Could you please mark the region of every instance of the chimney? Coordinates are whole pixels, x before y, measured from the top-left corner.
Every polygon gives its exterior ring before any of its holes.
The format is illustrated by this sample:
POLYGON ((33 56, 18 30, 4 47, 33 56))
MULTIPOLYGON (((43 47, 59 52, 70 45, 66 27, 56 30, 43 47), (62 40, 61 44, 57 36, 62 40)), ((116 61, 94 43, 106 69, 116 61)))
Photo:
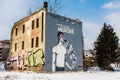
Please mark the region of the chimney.
POLYGON ((47 10, 48 6, 48 2, 45 1, 44 4, 43 9, 44 7, 47 11, 48 9, 47 10))
POLYGON ((80 19, 76 19, 77 22, 80 22, 80 19))

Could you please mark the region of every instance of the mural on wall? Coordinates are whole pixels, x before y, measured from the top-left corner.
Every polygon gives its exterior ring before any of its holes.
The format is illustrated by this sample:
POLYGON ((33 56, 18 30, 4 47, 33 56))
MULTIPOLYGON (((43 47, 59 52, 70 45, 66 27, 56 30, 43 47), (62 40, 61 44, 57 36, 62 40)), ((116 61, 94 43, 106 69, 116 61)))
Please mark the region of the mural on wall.
POLYGON ((44 54, 42 49, 39 49, 35 51, 30 51, 26 53, 22 54, 24 53, 20 54, 18 54, 18 55, 11 58, 10 60, 13 64, 14 61, 17 61, 17 66, 20 70, 21 69, 26 66, 36 66, 36 67, 40 64, 44 65, 45 61, 44 60, 44 54))
POLYGON ((47 71, 51 71, 49 72, 54 71, 52 72, 57 71, 78 71, 83 69, 83 56, 82 52, 83 54, 82 32, 82 22, 76 22, 76 21, 69 18, 66 18, 58 15, 54 15, 47 13, 46 14, 46 19, 45 36, 45 70, 47 71))
POLYGON ((73 49, 72 44, 70 44, 68 40, 64 38, 64 36, 63 32, 59 31, 57 35, 58 37, 58 41, 57 45, 52 48, 52 71, 65 71, 65 67, 66 67, 70 70, 74 69, 77 63, 77 57, 75 55, 75 51, 73 49), (70 62, 67 62, 67 60, 68 58, 70 62))

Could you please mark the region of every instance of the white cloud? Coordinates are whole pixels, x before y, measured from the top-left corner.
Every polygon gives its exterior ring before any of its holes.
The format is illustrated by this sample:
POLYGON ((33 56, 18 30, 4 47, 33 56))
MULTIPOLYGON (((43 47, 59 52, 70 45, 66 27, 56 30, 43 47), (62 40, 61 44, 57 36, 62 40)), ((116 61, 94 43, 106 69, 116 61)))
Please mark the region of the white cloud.
POLYGON ((0 17, 4 20, 10 21, 14 19, 16 17, 18 17, 18 15, 23 15, 27 13, 25 13, 26 11, 27 6, 25 6, 27 5, 26 1, 27 0, 4 0, 3 3, 0 3, 0 11, 1 9, 0 17), (26 5, 24 5, 25 4, 26 2, 26 5))
POLYGON ((84 43, 84 48, 87 49, 92 49, 94 46, 94 40, 95 42, 97 38, 99 33, 100 33, 100 28, 103 27, 99 25, 99 24, 91 22, 88 22, 84 21, 83 25, 83 29, 84 43))
POLYGON ((120 1, 113 1, 115 2, 110 2, 103 5, 102 7, 106 9, 120 9, 120 1))
POLYGON ((120 12, 113 12, 111 13, 106 16, 105 17, 106 20, 112 24, 117 25, 115 26, 120 26, 120 12))
POLYGON ((0 11, 1 9, 0 14, 0 40, 3 39, 9 39, 10 37, 11 28, 13 27, 14 23, 23 17, 27 14, 27 10, 28 6, 27 0, 1 0, 0 7, 0 11))
POLYGON ((5 25, 0 25, 0 40, 6 39, 10 39, 11 28, 7 28, 9 27, 5 25))
POLYGON ((103 17, 105 21, 111 25, 112 25, 112 26, 117 34, 116 34, 119 38, 120 40, 120 1, 114 0, 116 1, 112 1, 108 3, 107 3, 101 7, 105 8, 103 9, 108 9, 111 11, 107 13, 108 14, 103 17))
POLYGON ((120 39, 120 12, 119 11, 117 12, 112 12, 105 16, 104 18, 111 26, 112 24, 112 26, 117 34, 117 35, 120 39))
MULTIPOLYGON (((108 11, 106 16, 104 16, 104 22, 108 22, 106 23, 112 25, 112 26, 117 34, 116 34, 119 38, 120 40, 120 1, 115 0, 110 2, 109 2, 103 5, 103 6, 101 7, 107 11, 108 10, 110 11, 108 11)), ((84 45, 85 49, 90 49, 94 48, 94 40, 95 42, 100 32, 101 27, 102 29, 103 24, 100 25, 99 23, 96 23, 88 21, 82 21, 84 22, 83 25, 83 29, 84 41, 84 45)))

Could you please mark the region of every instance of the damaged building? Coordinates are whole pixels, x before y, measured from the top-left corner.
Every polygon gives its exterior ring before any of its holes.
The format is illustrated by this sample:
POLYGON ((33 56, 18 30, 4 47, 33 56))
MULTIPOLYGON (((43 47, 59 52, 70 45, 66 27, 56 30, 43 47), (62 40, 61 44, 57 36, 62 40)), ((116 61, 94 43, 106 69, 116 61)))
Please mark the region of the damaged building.
POLYGON ((13 70, 24 70, 43 71, 63 71, 78 70, 82 70, 83 66, 83 40, 82 27, 82 23, 81 21, 77 19, 77 20, 72 19, 56 14, 48 12, 47 11, 47 2, 44 2, 44 7, 42 8, 38 11, 34 13, 29 16, 22 19, 16 22, 13 27, 11 33, 11 48, 8 59, 13 67, 13 70))

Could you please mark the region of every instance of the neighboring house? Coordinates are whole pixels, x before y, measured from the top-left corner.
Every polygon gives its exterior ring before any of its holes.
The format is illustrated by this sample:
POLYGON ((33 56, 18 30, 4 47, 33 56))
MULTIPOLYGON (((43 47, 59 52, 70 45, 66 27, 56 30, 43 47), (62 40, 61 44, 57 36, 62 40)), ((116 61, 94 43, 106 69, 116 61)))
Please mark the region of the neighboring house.
POLYGON ((113 69, 115 71, 120 71, 120 63, 114 62, 116 63, 111 63, 110 65, 113 69))
POLYGON ((117 71, 119 70, 120 72, 120 44, 117 49, 114 51, 116 52, 118 57, 117 58, 115 63, 112 63, 110 64, 113 69, 117 71))
POLYGON ((64 17, 53 13, 47 12, 47 2, 45 2, 43 8, 27 17, 24 18, 15 23, 12 29, 11 34, 11 48, 10 53, 8 59, 10 61, 14 68, 13 67, 14 70, 21 69, 31 70, 38 71, 53 71, 53 70, 54 69, 54 71, 72 70, 81 70, 83 66, 83 45, 82 23, 79 19, 76 20, 64 17), (62 33, 62 35, 60 34, 58 33, 62 33), (53 49, 54 47, 54 51, 53 49), (63 50, 64 48, 64 52, 63 50), (53 67, 54 64, 54 68, 53 67))
POLYGON ((96 54, 95 50, 85 50, 84 53, 84 62, 83 60, 84 64, 84 70, 85 70, 89 67, 93 67, 98 66, 97 63, 96 58, 96 54))
POLYGON ((5 61, 6 60, 10 50, 10 41, 8 40, 1 40, 0 43, 0 61, 5 61))
POLYGON ((84 53, 84 58, 87 59, 92 58, 96 58, 96 55, 95 50, 85 50, 84 53))

